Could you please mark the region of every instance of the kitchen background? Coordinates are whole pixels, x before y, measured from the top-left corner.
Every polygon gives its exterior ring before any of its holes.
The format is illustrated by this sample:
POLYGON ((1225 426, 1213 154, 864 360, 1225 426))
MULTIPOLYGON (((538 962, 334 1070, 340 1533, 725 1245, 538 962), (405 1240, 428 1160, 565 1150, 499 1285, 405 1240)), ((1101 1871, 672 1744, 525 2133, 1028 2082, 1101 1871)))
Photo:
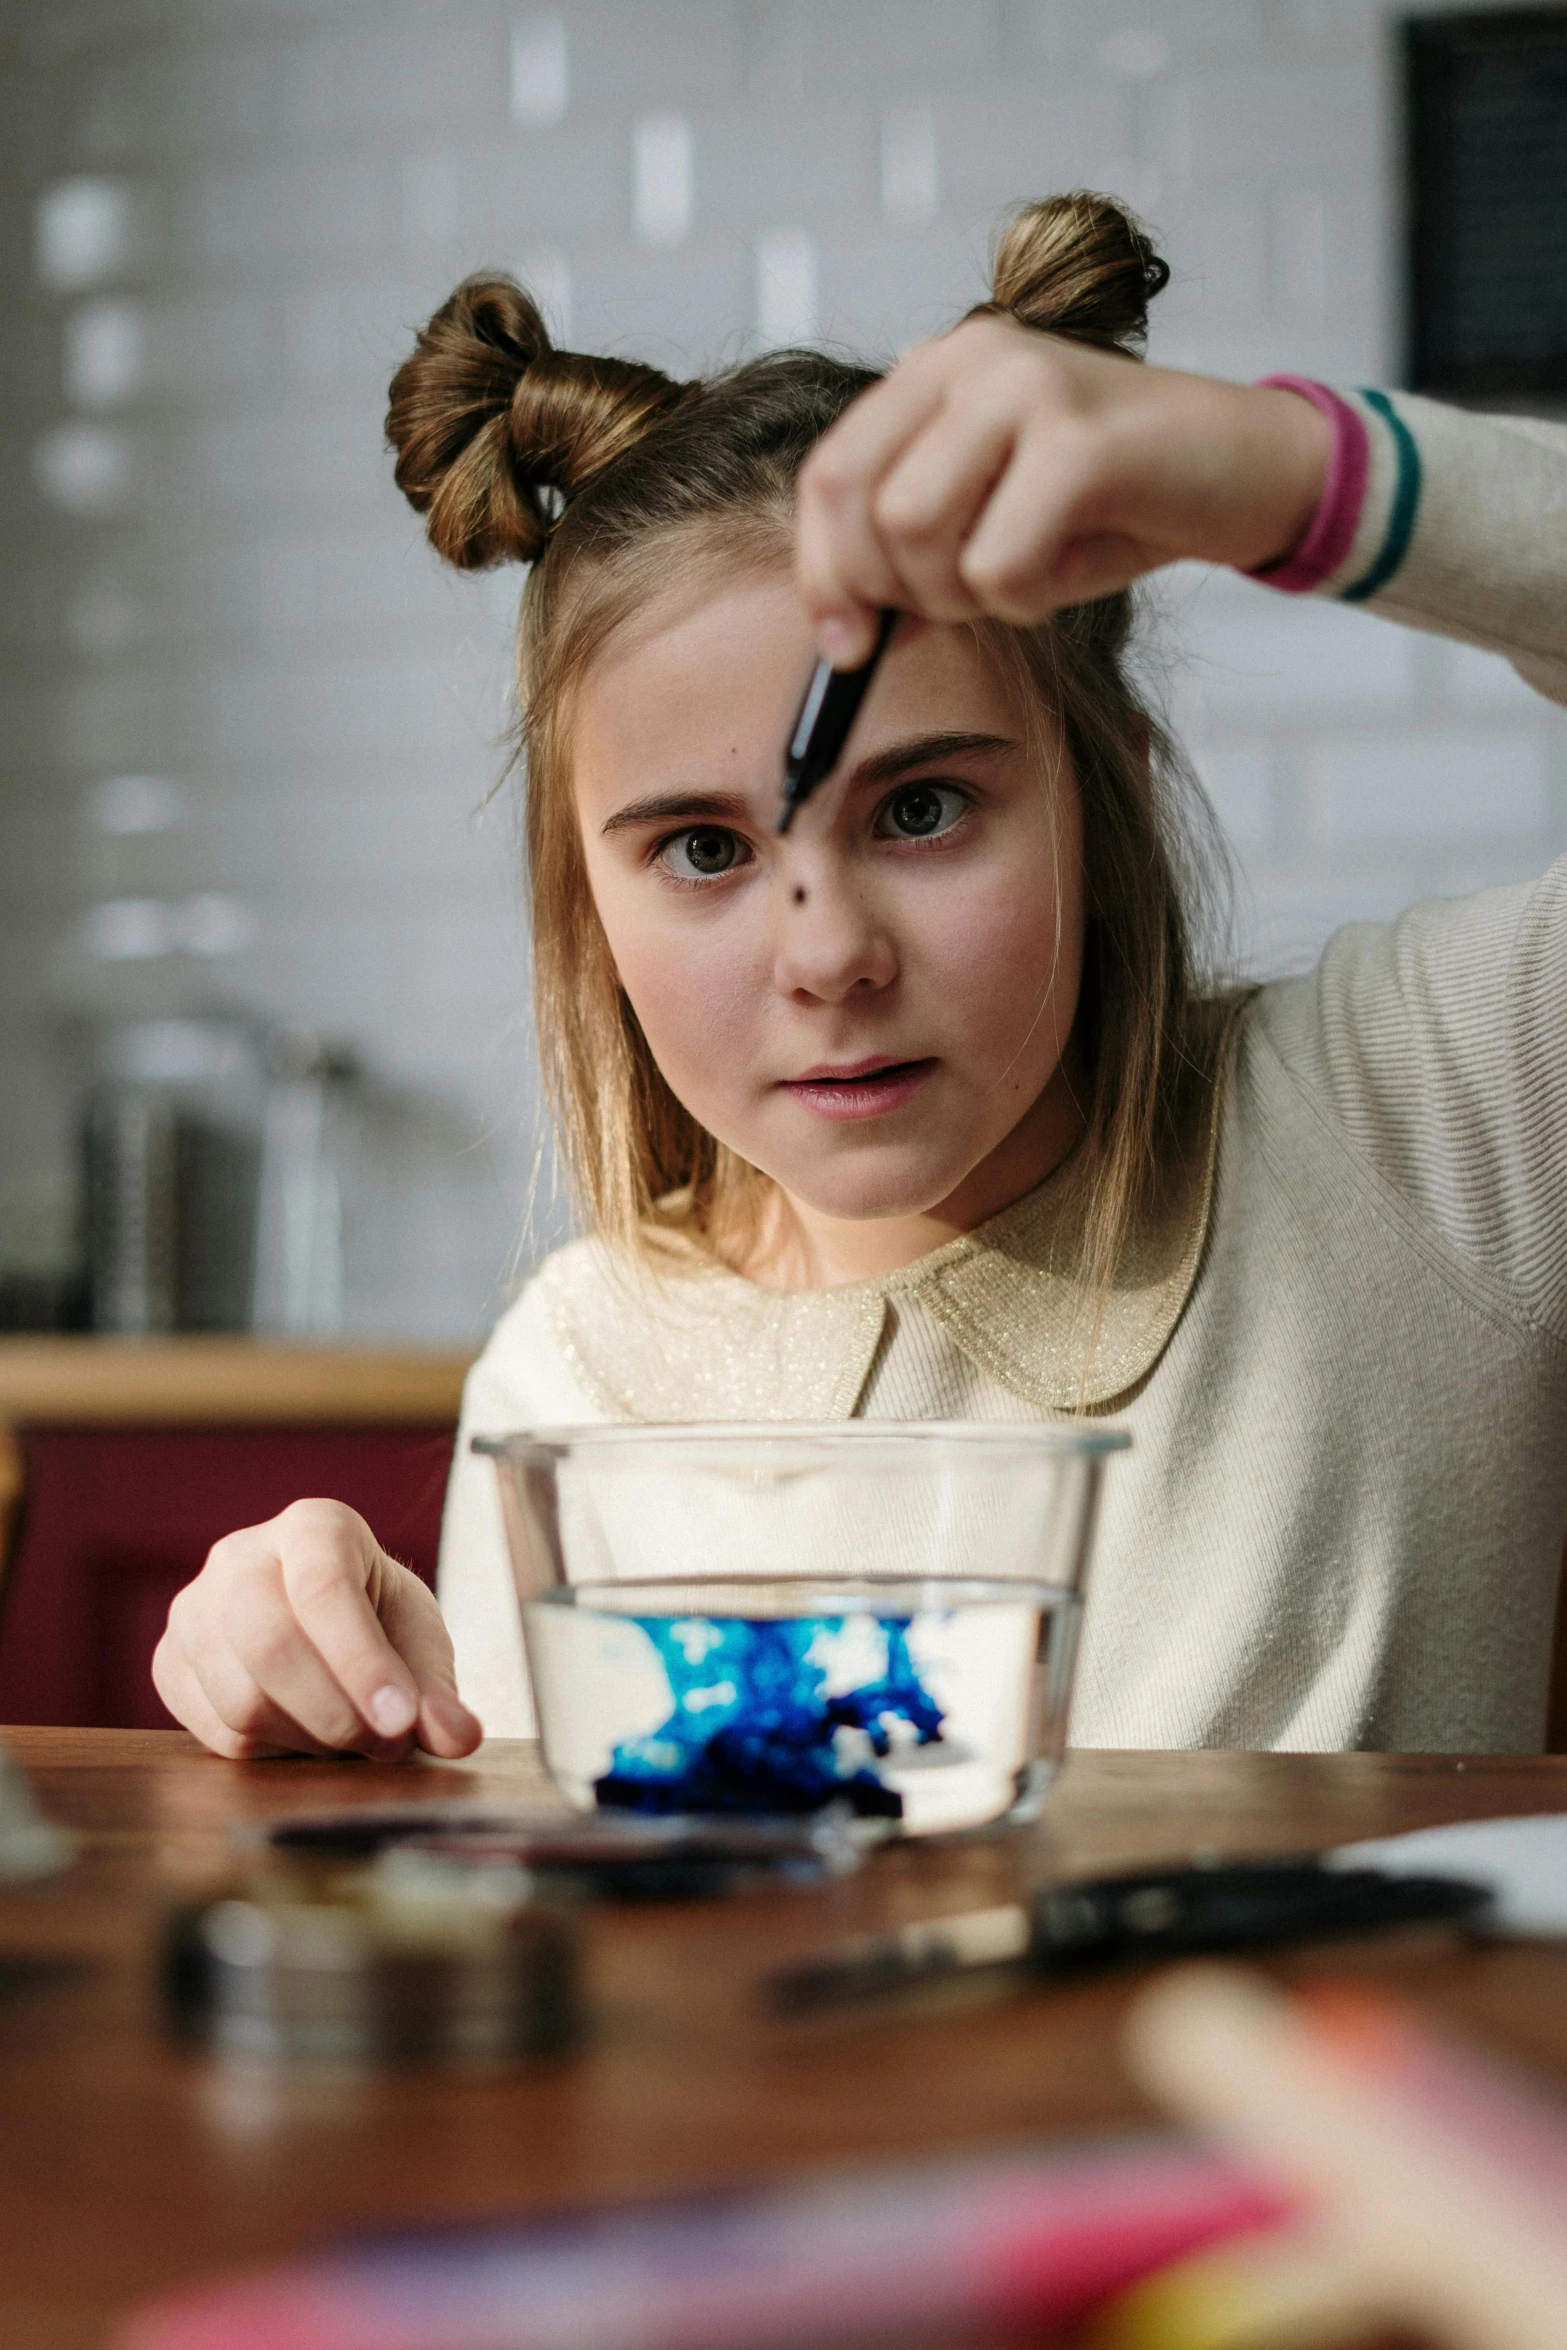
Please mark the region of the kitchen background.
MULTIPOLYGON (((530 1260, 563 1229, 532 1072, 513 787, 503 787, 509 647, 520 576, 444 577, 393 487, 380 433, 386 380, 417 326, 462 273, 494 262, 540 290, 562 336, 692 372, 776 343, 822 339, 888 356, 978 298, 992 219, 1011 200, 1086 182, 1128 196, 1155 226, 1176 275, 1156 309, 1153 357, 1245 378, 1285 365, 1350 383, 1400 379, 1400 132, 1392 14, 1367 0, 574 0, 546 12, 476 0, 11 0, 0 12, 0 1297, 14 1318, 79 1310, 84 1102, 106 1076, 261 1100, 251 1032, 268 1030, 266 1117, 314 1185, 270 1199, 260 1310, 275 1326, 437 1340, 481 1332, 530 1260)), ((1298 968, 1339 921, 1389 914, 1413 896, 1531 874, 1567 843, 1567 717, 1535 701, 1500 662, 1184 570, 1160 592, 1159 671, 1241 867, 1237 954, 1252 969, 1298 968)), ((95 1140, 98 1168, 132 1151, 123 1122, 95 1140)))

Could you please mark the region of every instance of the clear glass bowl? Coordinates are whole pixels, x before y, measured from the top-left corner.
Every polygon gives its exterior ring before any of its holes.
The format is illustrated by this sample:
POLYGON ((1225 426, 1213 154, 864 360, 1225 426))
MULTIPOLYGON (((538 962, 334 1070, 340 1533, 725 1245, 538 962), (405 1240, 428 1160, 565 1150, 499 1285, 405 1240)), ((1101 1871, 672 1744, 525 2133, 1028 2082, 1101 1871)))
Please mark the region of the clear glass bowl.
POLYGON ((1102 1465, 1130 1439, 1104 1426, 854 1422, 819 1428, 788 1424, 538 1430, 474 1443, 497 1464, 545 1763, 571 1802, 659 1811, 791 1811, 836 1801, 917 1834, 1032 1812, 1060 1764, 1102 1465))

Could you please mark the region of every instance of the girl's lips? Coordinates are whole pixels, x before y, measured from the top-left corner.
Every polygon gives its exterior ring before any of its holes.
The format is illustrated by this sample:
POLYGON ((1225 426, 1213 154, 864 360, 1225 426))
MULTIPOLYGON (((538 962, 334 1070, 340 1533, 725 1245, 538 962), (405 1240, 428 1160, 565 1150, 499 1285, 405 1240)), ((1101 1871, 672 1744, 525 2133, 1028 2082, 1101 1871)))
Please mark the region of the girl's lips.
POLYGON ((911 1100, 938 1067, 935 1057, 865 1067, 853 1074, 820 1072, 784 1083, 780 1087, 812 1112, 832 1120, 848 1121, 884 1115, 911 1100))

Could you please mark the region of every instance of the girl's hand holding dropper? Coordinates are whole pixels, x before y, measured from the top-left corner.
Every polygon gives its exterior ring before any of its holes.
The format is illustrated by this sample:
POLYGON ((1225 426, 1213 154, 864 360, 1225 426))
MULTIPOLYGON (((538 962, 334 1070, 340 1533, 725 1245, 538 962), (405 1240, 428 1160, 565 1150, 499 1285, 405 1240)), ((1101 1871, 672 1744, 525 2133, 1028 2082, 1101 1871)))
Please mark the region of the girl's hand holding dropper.
POLYGON ((1141 365, 1126 355, 1039 331, 1008 316, 979 314, 913 351, 827 431, 801 472, 797 504, 798 586, 825 656, 845 668, 869 654, 878 610, 891 605, 945 623, 992 617, 1017 624, 1039 623, 1059 608, 1109 594, 1159 566, 1188 557, 1254 571, 1285 557, 1307 530, 1325 485, 1332 430, 1315 407, 1289 390, 1244 386, 1141 365))

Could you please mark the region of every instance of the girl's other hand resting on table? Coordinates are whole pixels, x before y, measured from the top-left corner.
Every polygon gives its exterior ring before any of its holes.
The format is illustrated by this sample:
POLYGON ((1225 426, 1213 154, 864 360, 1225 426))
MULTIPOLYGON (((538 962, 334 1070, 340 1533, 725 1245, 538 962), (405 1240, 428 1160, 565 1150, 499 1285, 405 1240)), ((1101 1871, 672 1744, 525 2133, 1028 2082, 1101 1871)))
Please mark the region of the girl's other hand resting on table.
POLYGON ((892 373, 863 394, 823 437, 801 471, 797 508, 797 585, 824 654, 842 668, 869 655, 877 609, 890 606, 945 623, 991 617, 1016 624, 1040 623, 1057 609, 1119 590, 1147 571, 1189 557, 1253 571, 1287 555, 1308 528, 1322 493, 1332 442, 1329 424, 1311 403, 1286 389, 1237 385, 1142 364, 996 315, 975 315, 944 336, 915 348, 892 373))
POLYGON ((481 1724, 457 1697, 452 1646, 434 1597, 418 1577, 385 1554, 359 1514, 332 1500, 302 1500, 265 1524, 236 1531, 215 1544, 197 1578, 176 1596, 152 1665, 154 1685, 167 1708, 210 1749, 229 1759, 252 1759, 292 1752, 402 1759, 418 1748, 445 1759, 466 1755, 481 1741, 481 1724))

